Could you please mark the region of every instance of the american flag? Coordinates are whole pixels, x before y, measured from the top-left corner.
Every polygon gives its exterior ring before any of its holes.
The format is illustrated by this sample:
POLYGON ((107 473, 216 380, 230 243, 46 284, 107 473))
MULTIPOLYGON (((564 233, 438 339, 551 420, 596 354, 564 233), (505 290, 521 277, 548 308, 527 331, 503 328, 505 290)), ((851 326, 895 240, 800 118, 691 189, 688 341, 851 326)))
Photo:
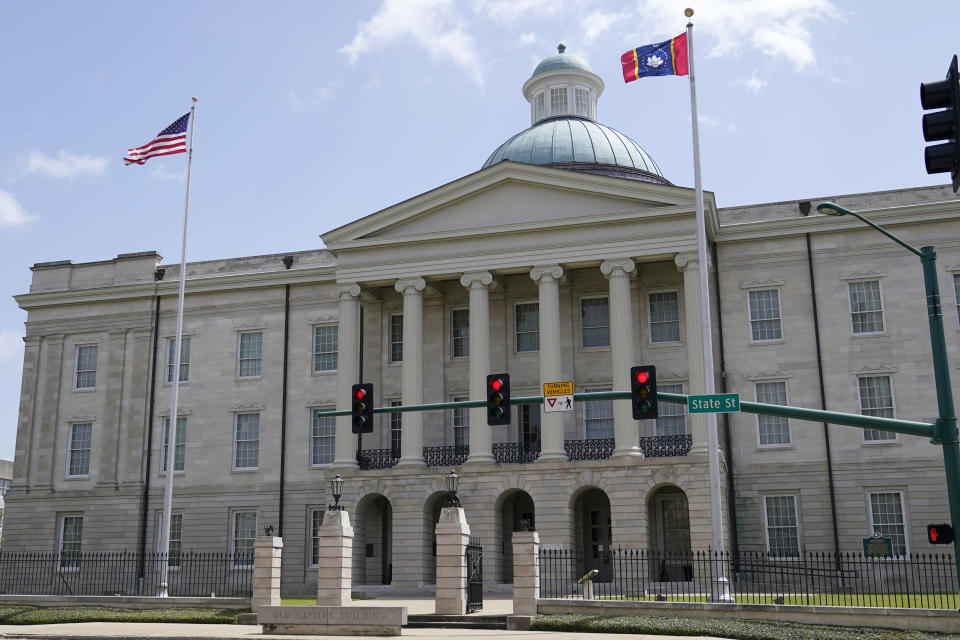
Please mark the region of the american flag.
POLYGON ((154 140, 140 147, 128 149, 128 153, 124 160, 126 165, 135 164, 144 164, 146 160, 155 156, 178 154, 186 152, 186 131, 190 113, 186 113, 158 134, 154 140))

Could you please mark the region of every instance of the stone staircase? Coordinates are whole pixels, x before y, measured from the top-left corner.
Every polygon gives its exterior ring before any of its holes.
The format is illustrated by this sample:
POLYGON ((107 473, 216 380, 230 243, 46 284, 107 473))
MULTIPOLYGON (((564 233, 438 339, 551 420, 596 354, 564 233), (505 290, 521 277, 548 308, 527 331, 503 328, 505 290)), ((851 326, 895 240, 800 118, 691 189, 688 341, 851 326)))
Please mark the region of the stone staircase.
POLYGON ((407 628, 418 628, 425 629, 429 628, 440 629, 482 629, 507 630, 507 615, 479 615, 475 614, 465 615, 449 615, 421 614, 419 615, 408 615, 407 628))

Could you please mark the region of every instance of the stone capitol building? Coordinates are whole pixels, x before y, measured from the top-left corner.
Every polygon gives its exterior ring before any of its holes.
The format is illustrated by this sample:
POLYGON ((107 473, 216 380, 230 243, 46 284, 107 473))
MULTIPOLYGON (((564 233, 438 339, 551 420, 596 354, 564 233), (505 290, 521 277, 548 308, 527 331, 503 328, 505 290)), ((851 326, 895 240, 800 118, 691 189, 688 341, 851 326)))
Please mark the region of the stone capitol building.
MULTIPOLYGON (((631 365, 655 364, 661 392, 700 393, 705 389, 693 188, 674 185, 636 141, 597 120, 603 81, 577 56, 564 53, 545 58, 522 87, 532 125, 496 147, 478 171, 322 234, 325 249, 189 263, 181 366, 172 370, 179 267, 148 251, 78 265, 68 260, 33 264, 31 289, 15 298, 28 315, 15 463, 3 526, 4 552, 155 551, 158 543, 171 423, 175 439, 172 549, 242 553, 269 524, 283 539, 283 593, 315 593, 318 531, 334 473, 344 478, 344 503, 354 524, 354 583, 370 590, 429 591, 435 579, 434 527, 445 497, 444 478, 453 467, 461 476, 459 498, 486 557, 484 579, 491 591, 512 582, 511 534, 525 519, 536 529, 545 548, 705 551, 711 542, 706 420, 663 402, 658 420, 633 421, 627 401, 578 402, 571 413, 543 413, 539 405, 513 406, 510 425, 487 427, 485 408, 378 414, 373 434, 353 436, 349 416, 330 418, 317 413, 348 406, 352 383, 373 382, 376 407, 484 399, 487 373, 510 372, 513 396, 540 395, 543 382, 573 380, 576 393, 628 389, 631 365), (178 416, 169 415, 170 386, 178 376, 181 386, 178 416)), ((954 384, 960 377, 960 200, 946 185, 717 209, 712 192, 705 193, 717 390, 740 394, 741 399, 933 422, 936 404, 919 261, 855 219, 817 215, 815 204, 829 198, 872 219, 915 246, 936 245, 954 384)), ((892 539, 896 555, 928 550, 925 526, 948 518, 941 449, 923 438, 744 413, 718 416, 725 540, 732 549, 762 551, 783 559, 806 551, 855 552, 875 530, 892 539)), ((676 566, 669 579, 684 580, 684 567, 676 566)))

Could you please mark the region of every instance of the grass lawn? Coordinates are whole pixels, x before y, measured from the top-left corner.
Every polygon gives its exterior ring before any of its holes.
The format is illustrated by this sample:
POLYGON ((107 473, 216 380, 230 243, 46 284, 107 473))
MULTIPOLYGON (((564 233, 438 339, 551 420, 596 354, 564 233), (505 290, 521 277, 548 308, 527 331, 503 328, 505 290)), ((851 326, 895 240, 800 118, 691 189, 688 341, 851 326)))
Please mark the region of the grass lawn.
MULTIPOLYGON (((884 594, 880 595, 862 594, 822 593, 809 595, 795 595, 787 594, 779 596, 766 594, 746 594, 737 596, 737 602, 741 604, 783 604, 790 605, 876 607, 947 609, 955 610, 960 609, 960 598, 957 593, 907 594, 884 594), (773 602, 778 597, 783 599, 783 602, 773 602)), ((601 596, 596 599, 614 601, 656 601, 656 595, 642 595, 636 594, 622 598, 610 596, 601 596)), ((667 597, 666 600, 676 602, 707 602, 707 596, 693 596, 667 597)))
POLYGON ((159 622, 184 623, 236 624, 238 613, 243 612, 237 610, 194 608, 181 608, 137 610, 106 607, 87 606, 67 607, 37 607, 14 605, 0 605, 0 624, 48 624, 94 622, 159 622))

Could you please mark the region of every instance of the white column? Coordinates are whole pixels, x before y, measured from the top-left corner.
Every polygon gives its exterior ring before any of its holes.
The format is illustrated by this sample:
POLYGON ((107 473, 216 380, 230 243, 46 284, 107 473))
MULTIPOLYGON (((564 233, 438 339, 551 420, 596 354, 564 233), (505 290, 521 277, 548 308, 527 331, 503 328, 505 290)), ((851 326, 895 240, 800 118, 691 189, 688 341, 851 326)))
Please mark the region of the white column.
MULTIPOLYGON (((403 295, 402 398, 403 405, 418 405, 423 403, 423 300, 422 293, 426 285, 425 280, 419 277, 398 279, 395 284, 395 290, 403 295)), ((401 442, 401 457, 397 465, 424 465, 423 454, 423 413, 418 411, 403 413, 403 430, 401 442)))
MULTIPOLYGON (((601 272, 607 277, 609 285, 609 315, 611 346, 612 376, 612 390, 617 391, 630 391, 629 369, 633 365, 634 349, 630 283, 630 273, 635 270, 635 263, 630 259, 603 261, 600 266, 601 272)), ((615 448, 613 456, 643 456, 639 446, 639 423, 632 418, 632 409, 629 402, 613 401, 615 448)))
MULTIPOLYGON (((530 273, 531 278, 539 285, 539 330, 540 374, 541 384, 561 381, 561 351, 559 321, 559 280, 564 270, 558 265, 535 266, 530 273)), ((564 447, 564 434, 563 413, 555 412, 549 413, 543 412, 541 407, 541 438, 542 448, 538 461, 567 459, 564 447)))
MULTIPOLYGON (((359 377, 359 302, 360 286, 354 283, 335 286, 332 295, 339 299, 338 356, 337 389, 337 410, 349 410, 351 406, 351 395, 352 385, 360 382, 359 377)), ((352 432, 352 421, 350 415, 336 416, 335 455, 333 467, 357 467, 356 454, 356 437, 352 432)))
MULTIPOLYGON (((469 307, 469 356, 470 396, 471 400, 486 400, 486 376, 490 374, 490 330, 489 307, 489 287, 493 279, 489 271, 466 272, 461 276, 460 283, 469 289, 470 302, 469 307)), ((469 436, 470 454, 467 462, 493 462, 491 429, 486 423, 486 407, 475 407, 469 409, 470 423, 469 436)))
MULTIPOLYGON (((689 382, 688 394, 706 394, 706 385, 704 353, 701 324, 701 314, 700 289, 697 257, 695 253, 682 253, 675 256, 675 265, 683 273, 687 356, 688 360, 689 382)), ((690 414, 692 433, 692 444, 691 453, 707 453, 707 414, 690 414)))

